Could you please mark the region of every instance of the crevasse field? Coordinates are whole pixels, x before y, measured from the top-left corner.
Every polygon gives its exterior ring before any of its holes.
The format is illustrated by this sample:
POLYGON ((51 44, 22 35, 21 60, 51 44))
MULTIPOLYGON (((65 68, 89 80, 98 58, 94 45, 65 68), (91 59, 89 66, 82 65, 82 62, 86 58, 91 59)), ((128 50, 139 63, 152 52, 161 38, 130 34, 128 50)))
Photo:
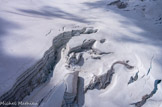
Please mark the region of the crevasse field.
POLYGON ((18 106, 23 107, 162 107, 162 21, 162 0, 0 0, 0 107, 14 107, 18 106))

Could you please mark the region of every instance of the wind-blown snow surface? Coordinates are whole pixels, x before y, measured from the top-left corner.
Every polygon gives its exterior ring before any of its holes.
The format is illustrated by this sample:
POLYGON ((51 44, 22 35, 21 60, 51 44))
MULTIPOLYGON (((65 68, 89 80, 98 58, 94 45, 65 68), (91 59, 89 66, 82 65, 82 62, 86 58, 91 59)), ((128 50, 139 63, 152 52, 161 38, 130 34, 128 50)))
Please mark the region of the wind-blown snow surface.
MULTIPOLYGON (((78 105, 89 107, 127 107, 136 106, 131 104, 141 101, 143 96, 150 94, 154 87, 154 81, 158 79, 162 79, 162 35, 162 0, 120 0, 128 5, 126 8, 119 9, 116 5, 107 5, 115 0, 37 0, 0 0, 0 77, 0 97, 6 92, 10 90, 19 76, 30 67, 42 58, 44 53, 51 47, 53 38, 65 31, 70 31, 74 29, 81 29, 84 27, 93 27, 99 30, 95 33, 89 34, 82 34, 79 36, 74 37, 68 42, 67 47, 77 47, 87 40, 92 39, 96 40, 91 48, 110 53, 101 55, 91 54, 91 50, 82 51, 76 54, 83 54, 79 64, 71 64, 69 68, 67 66, 67 54, 68 48, 61 52, 62 54, 60 60, 53 71, 53 76, 50 81, 35 89, 31 94, 24 99, 24 101, 40 102, 41 99, 45 98, 40 105, 45 107, 49 106, 54 107, 58 107, 62 105, 64 97, 64 92, 68 93, 72 93, 71 89, 67 89, 67 85, 72 88, 77 87, 69 84, 72 84, 73 76, 69 76, 70 80, 65 77, 75 71, 79 71, 79 77, 84 80, 84 89, 95 75, 99 76, 106 73, 110 69, 112 64, 117 61, 125 61, 129 60, 128 64, 135 67, 130 70, 120 64, 114 66, 114 72, 111 83, 104 89, 98 89, 88 90, 83 96, 83 98, 78 98, 82 103, 78 105), (138 71, 138 79, 129 84, 130 78, 135 76, 138 71), (105 40, 104 44, 99 41, 103 39, 105 40)), ((143 106, 146 107, 162 107, 162 84, 159 82, 157 92, 150 98, 146 102, 143 106)))

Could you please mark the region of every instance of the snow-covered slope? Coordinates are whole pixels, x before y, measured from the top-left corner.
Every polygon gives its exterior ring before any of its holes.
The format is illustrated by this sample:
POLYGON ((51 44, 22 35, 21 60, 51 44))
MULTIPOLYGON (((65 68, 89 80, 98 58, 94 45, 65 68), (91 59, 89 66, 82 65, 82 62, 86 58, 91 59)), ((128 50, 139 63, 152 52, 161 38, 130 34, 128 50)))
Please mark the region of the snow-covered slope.
POLYGON ((0 0, 0 84, 0 101, 15 101, 32 102, 36 104, 32 106, 49 107, 71 106, 98 107, 154 107, 162 107, 162 85, 161 81, 162 77, 162 35, 162 1, 160 0, 102 0, 20 0, 0 0))

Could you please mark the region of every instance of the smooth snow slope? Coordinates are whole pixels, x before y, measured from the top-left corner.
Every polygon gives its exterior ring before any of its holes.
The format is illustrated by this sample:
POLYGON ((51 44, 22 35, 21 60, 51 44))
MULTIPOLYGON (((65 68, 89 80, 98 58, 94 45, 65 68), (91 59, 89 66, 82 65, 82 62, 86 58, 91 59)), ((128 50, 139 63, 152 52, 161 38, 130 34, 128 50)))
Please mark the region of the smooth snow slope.
MULTIPOLYGON (((85 95, 84 106, 93 107, 123 107, 134 106, 129 104, 140 101, 144 95, 148 94, 154 89, 154 81, 157 79, 162 79, 162 35, 162 12, 161 13, 162 6, 162 0, 144 0, 143 2, 140 0, 120 0, 128 3, 127 8, 119 9, 114 5, 106 5, 114 0, 39 0, 0 0, 0 77, 0 96, 9 90, 15 82, 16 78, 28 68, 35 64, 42 57, 44 53, 52 44, 53 38, 64 31, 75 29, 80 29, 88 26, 93 27, 98 29, 98 32, 94 34, 80 36, 72 39, 69 43, 69 46, 74 47, 86 39, 97 39, 93 47, 107 52, 114 52, 115 54, 101 57, 101 60, 96 60, 90 59, 84 62, 80 69, 85 72, 80 73, 80 76, 85 79, 85 86, 90 81, 94 74, 99 75, 104 74, 110 67, 114 61, 122 60, 129 60, 130 65, 136 66, 133 70, 128 70, 120 65, 115 66, 115 71, 116 71, 111 84, 106 89, 100 90, 88 90, 85 95), (128 86, 128 83, 130 77, 135 75, 139 71, 138 80, 128 86), (102 39, 106 39, 105 43, 101 44, 99 41, 102 39), (147 74, 150 67, 150 62, 152 66, 148 75, 147 74)), ((54 76, 51 78, 50 82, 37 89, 29 96, 25 98, 25 101, 33 101, 37 102, 47 94, 55 85, 59 84, 55 91, 58 93, 59 88, 64 87, 62 82, 66 74, 70 72, 64 67, 65 63, 63 56, 54 70, 54 76)), ((158 90, 155 95, 148 100, 144 105, 146 107, 162 107, 162 86, 161 82, 158 86, 158 90)), ((48 102, 51 103, 51 98, 56 98, 54 93, 44 104, 49 106, 48 102)), ((84 59, 89 58, 88 54, 84 53, 84 59)), ((63 93, 64 89, 59 92, 63 93)), ((60 99, 63 97, 60 94, 60 99)), ((59 101, 57 102, 61 103, 63 102, 59 101)))

